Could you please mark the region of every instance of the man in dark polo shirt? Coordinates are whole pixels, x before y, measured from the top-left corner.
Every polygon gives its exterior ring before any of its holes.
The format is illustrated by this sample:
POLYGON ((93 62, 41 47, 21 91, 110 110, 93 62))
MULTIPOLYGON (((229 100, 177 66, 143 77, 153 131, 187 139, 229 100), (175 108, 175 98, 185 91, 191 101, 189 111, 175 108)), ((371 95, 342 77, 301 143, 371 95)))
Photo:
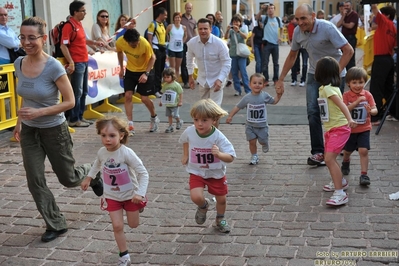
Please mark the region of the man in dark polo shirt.
POLYGON ((342 21, 342 33, 352 47, 354 51, 353 55, 346 67, 347 71, 348 70, 352 67, 356 66, 355 55, 357 40, 356 36, 358 25, 359 17, 357 13, 352 9, 352 5, 350 1, 346 1, 344 4, 344 14, 341 19, 342 21))
POLYGON ((193 7, 192 3, 187 2, 185 5, 185 12, 182 16, 181 23, 182 25, 186 26, 187 37, 183 47, 183 57, 181 67, 181 75, 183 83, 184 83, 183 88, 185 89, 189 89, 190 87, 188 81, 189 83, 189 76, 187 68, 187 62, 186 58, 187 48, 187 42, 192 38, 198 35, 197 30, 197 22, 193 17, 191 14, 193 7))

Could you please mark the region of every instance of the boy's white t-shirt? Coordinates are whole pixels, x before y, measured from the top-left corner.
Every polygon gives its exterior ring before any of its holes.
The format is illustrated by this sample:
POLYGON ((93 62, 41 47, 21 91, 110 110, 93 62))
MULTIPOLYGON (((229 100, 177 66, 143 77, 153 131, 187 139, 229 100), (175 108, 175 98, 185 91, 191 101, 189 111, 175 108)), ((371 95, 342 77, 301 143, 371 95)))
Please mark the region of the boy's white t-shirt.
POLYGON ((186 172, 200 176, 206 179, 211 178, 220 179, 226 175, 226 163, 213 156, 211 150, 214 143, 217 146, 221 152, 229 154, 234 157, 237 157, 233 146, 223 133, 217 129, 210 135, 206 137, 199 136, 193 124, 187 128, 182 134, 179 140, 179 143, 189 143, 189 158, 186 167, 186 172))

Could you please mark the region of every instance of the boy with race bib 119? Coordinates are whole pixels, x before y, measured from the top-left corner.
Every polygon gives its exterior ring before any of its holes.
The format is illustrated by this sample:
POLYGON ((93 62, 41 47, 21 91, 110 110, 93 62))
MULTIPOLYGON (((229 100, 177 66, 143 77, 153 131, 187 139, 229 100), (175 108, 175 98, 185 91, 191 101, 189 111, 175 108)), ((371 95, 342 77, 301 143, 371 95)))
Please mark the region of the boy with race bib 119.
POLYGON ((168 118, 169 125, 165 132, 166 133, 170 133, 174 131, 173 124, 173 118, 177 119, 176 120, 176 129, 179 130, 182 126, 183 122, 180 118, 179 113, 179 109, 182 105, 183 97, 183 90, 180 84, 176 80, 176 75, 174 69, 170 68, 164 69, 162 74, 164 83, 162 85, 162 90, 161 88, 162 95, 161 100, 158 106, 166 105, 166 115, 168 118))
POLYGON ((350 90, 343 94, 343 102, 347 105, 353 120, 357 123, 357 127, 352 128, 350 136, 344 147, 344 154, 341 169, 343 175, 348 175, 350 171, 350 156, 355 149, 358 150, 360 158, 361 172, 359 184, 363 186, 370 185, 370 179, 367 174, 368 168, 368 151, 370 148, 370 131, 372 127, 371 122, 371 115, 375 116, 378 112, 375 101, 372 95, 369 91, 363 90, 368 77, 366 72, 363 68, 357 67, 353 67, 346 73, 346 82, 350 90))
POLYGON ((231 229, 225 218, 226 202, 226 197, 228 190, 226 175, 226 164, 232 162, 236 156, 234 147, 224 134, 215 127, 215 122, 228 113, 211 99, 202 99, 194 104, 191 109, 190 114, 194 121, 194 125, 187 127, 180 137, 179 142, 183 144, 183 155, 181 161, 190 175, 189 183, 191 200, 197 205, 195 220, 197 224, 205 224, 210 202, 204 196, 204 188, 207 187, 209 193, 215 196, 216 202, 216 219, 213 226, 223 233, 229 233, 231 229))
POLYGON ((269 151, 269 143, 268 139, 269 135, 268 130, 267 115, 266 104, 277 104, 282 96, 282 91, 276 89, 277 95, 275 98, 268 93, 262 90, 265 84, 265 78, 262 74, 256 73, 250 77, 250 83, 251 93, 246 94, 232 110, 226 120, 226 123, 231 123, 233 117, 240 109, 247 108, 246 123, 246 137, 249 142, 249 147, 251 155, 250 165, 256 165, 259 160, 257 153, 257 140, 262 146, 262 151, 265 153, 269 151))

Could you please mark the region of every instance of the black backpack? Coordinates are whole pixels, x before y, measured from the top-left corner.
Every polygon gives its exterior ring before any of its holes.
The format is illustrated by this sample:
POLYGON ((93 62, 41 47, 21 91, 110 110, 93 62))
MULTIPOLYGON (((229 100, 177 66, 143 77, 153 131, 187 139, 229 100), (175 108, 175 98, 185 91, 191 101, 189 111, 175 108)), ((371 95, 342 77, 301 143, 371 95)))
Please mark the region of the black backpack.
POLYGON ((74 37, 69 41, 73 42, 76 38, 77 34, 77 30, 73 24, 68 20, 66 21, 62 21, 55 26, 55 27, 50 30, 49 29, 49 34, 50 44, 54 46, 54 50, 52 54, 52 56, 56 58, 59 57, 64 57, 64 56, 60 48, 62 34, 62 30, 66 23, 69 23, 72 27, 74 33, 74 37))

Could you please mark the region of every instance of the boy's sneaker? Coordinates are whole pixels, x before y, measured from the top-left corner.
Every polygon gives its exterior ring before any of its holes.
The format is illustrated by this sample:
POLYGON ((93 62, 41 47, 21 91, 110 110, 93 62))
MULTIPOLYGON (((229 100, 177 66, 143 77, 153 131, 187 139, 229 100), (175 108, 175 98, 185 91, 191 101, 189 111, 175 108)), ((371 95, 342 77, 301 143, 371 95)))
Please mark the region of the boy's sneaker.
POLYGON ((370 178, 366 175, 362 175, 360 176, 360 180, 359 184, 363 186, 371 185, 370 184, 370 178))
POLYGON ((333 195, 331 196, 329 200, 327 200, 326 204, 329 205, 337 206, 345 204, 348 202, 348 196, 345 192, 342 194, 338 192, 335 191, 333 195))
POLYGON ((158 130, 158 126, 160 122, 159 118, 158 117, 157 115, 155 118, 152 118, 151 116, 150 125, 150 132, 156 132, 158 130))
POLYGON ((118 263, 117 265, 120 266, 130 266, 131 264, 130 255, 126 255, 124 256, 119 258, 118 263))
POLYGON ((263 153, 267 153, 269 150, 269 145, 267 144, 263 145, 262 144, 262 149, 263 153))
POLYGON ((174 130, 173 126, 169 126, 165 131, 165 133, 170 133, 174 131, 174 130))
POLYGON ((348 175, 350 172, 350 162, 342 162, 341 171, 343 175, 348 175))
POLYGON ((181 118, 178 123, 177 121, 176 124, 176 128, 177 130, 181 129, 182 126, 184 122, 181 118))
POLYGON ((252 155, 250 161, 249 165, 250 163, 250 165, 254 165, 258 164, 259 160, 258 156, 256 155, 252 155))
POLYGON ((296 81, 292 81, 291 84, 291 86, 296 86, 297 82, 296 81))
POLYGON ((305 86, 305 82, 300 82, 299 86, 302 87, 304 87, 305 86))
POLYGON ((308 165, 325 166, 324 157, 323 153, 318 153, 314 154, 308 158, 307 163, 308 165))
POLYGON ((132 121, 129 121, 128 125, 129 135, 129 136, 133 136, 135 133, 134 129, 134 125, 132 121))
POLYGON ((213 227, 217 228, 220 232, 225 233, 229 233, 231 230, 231 228, 225 219, 223 219, 219 221, 215 221, 213 225, 213 227))
POLYGON ((209 206, 209 199, 205 198, 206 206, 207 207, 204 209, 199 208, 198 206, 197 209, 195 216, 195 220, 197 224, 201 224, 205 223, 207 215, 207 213, 209 206))
MULTIPOLYGON (((333 182, 332 181, 328 184, 323 186, 323 190, 327 192, 330 192, 335 191, 335 187, 333 182)), ((342 189, 345 190, 349 187, 349 185, 348 181, 344 178, 342 180, 342 189)))

